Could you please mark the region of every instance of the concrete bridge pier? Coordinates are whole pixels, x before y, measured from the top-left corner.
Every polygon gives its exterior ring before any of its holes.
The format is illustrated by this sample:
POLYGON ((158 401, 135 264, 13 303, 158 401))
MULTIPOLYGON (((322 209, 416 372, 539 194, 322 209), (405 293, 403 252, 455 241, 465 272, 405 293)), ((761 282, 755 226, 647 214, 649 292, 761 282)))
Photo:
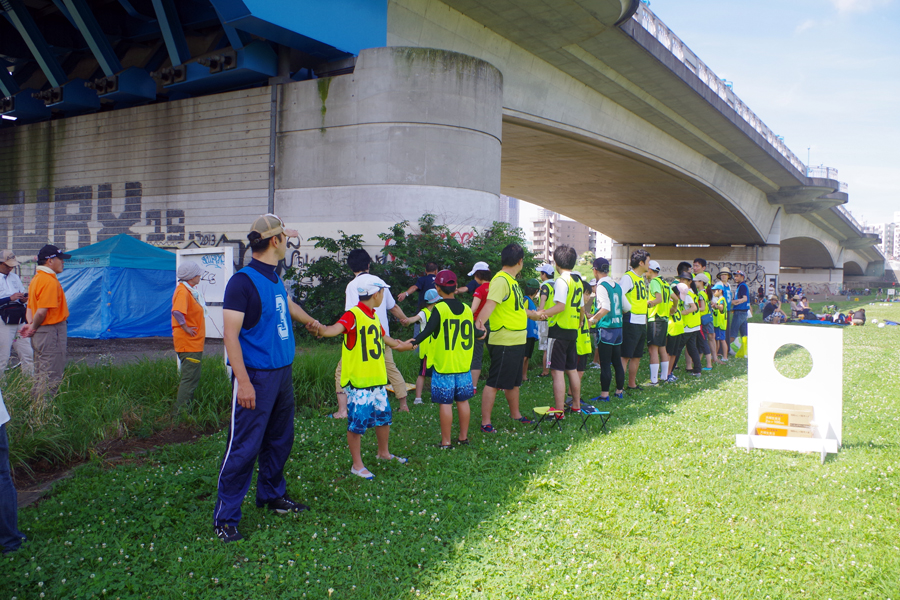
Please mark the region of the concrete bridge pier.
POLYGON ((378 241, 377 235, 395 223, 423 213, 432 213, 462 237, 474 227, 486 227, 499 218, 499 208, 503 82, 501 73, 488 62, 451 51, 422 48, 388 47, 363 50, 357 59, 353 73, 284 85, 280 89, 276 160, 275 211, 288 223, 300 225, 306 237, 317 235, 333 236, 337 230, 363 234, 367 245, 378 241))
POLYGON ((634 250, 642 248, 650 253, 650 258, 660 263, 662 275, 667 279, 675 277, 678 263, 682 261, 692 263, 695 258, 704 258, 708 262, 707 271, 715 278, 720 269, 727 266, 732 272, 740 270, 745 273, 747 282, 753 293, 762 284, 765 289, 779 290, 780 280, 781 247, 775 244, 759 245, 708 246, 704 245, 654 245, 648 246, 621 244, 614 244, 611 265, 614 276, 618 278, 629 269, 630 256, 634 250))

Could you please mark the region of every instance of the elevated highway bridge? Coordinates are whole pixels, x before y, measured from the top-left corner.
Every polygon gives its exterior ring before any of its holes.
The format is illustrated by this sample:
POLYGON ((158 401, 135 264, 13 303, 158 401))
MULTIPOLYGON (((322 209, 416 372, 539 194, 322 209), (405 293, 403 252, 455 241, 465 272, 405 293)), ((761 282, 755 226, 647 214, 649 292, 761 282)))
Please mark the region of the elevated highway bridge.
MULTIPOLYGON (((737 96, 647 8, 635 0, 300 0, 277 2, 258 0, 0 0, 0 92, 4 126, 0 131, 0 242, 24 256, 49 240, 71 249, 123 231, 168 248, 232 243, 243 260, 245 227, 256 214, 274 210, 308 236, 360 230, 371 244, 392 223, 433 211, 460 231, 498 219, 501 192, 568 215, 616 239, 619 269, 632 247, 646 245, 666 266, 698 254, 720 263, 755 265, 756 272, 838 286, 845 276, 881 276, 885 260, 844 207, 850 198, 835 169, 811 172, 737 96)), ((305 249, 297 249, 289 260, 306 261, 305 249)))

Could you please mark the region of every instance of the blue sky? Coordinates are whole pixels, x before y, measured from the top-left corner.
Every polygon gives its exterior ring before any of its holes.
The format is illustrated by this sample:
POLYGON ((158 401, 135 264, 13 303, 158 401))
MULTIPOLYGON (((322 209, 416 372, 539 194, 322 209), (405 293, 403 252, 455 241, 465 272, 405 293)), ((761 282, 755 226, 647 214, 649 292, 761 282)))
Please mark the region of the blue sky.
POLYGON ((811 164, 838 168, 840 180, 849 184, 849 208, 858 219, 874 223, 892 221, 894 211, 900 211, 900 0, 651 0, 650 9, 719 76, 733 82, 735 92, 774 132, 785 137, 785 142, 804 163, 810 147, 811 164))

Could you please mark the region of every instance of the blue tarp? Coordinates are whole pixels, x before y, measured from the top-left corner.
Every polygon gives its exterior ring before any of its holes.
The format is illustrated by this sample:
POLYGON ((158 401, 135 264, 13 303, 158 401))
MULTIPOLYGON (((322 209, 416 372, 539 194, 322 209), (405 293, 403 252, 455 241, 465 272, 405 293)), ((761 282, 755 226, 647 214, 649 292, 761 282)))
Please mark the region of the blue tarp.
POLYGON ((68 336, 101 339, 171 336, 171 300, 175 287, 175 255, 123 234, 95 244, 71 251, 72 259, 66 261, 65 270, 58 276, 65 292, 70 313, 68 321, 68 336))

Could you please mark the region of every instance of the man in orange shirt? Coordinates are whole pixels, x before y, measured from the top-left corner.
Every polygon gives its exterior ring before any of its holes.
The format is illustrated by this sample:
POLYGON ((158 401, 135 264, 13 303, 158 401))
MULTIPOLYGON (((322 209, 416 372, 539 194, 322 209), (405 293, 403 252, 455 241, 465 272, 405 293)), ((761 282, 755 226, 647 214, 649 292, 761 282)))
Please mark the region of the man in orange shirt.
POLYGON ((173 296, 172 318, 173 340, 181 371, 181 377, 175 407, 175 411, 190 410, 192 397, 201 377, 201 363, 205 340, 205 301, 196 288, 201 279, 203 269, 196 262, 184 262, 178 268, 177 273, 178 283, 173 296))
POLYGON ((67 320, 69 313, 64 292, 56 276, 64 270, 64 260, 72 258, 53 245, 45 245, 38 253, 38 265, 35 277, 30 281, 26 318, 27 323, 20 331, 21 337, 31 337, 34 354, 35 382, 33 389, 33 395, 36 400, 55 397, 63 376, 66 360, 67 338, 67 320))

